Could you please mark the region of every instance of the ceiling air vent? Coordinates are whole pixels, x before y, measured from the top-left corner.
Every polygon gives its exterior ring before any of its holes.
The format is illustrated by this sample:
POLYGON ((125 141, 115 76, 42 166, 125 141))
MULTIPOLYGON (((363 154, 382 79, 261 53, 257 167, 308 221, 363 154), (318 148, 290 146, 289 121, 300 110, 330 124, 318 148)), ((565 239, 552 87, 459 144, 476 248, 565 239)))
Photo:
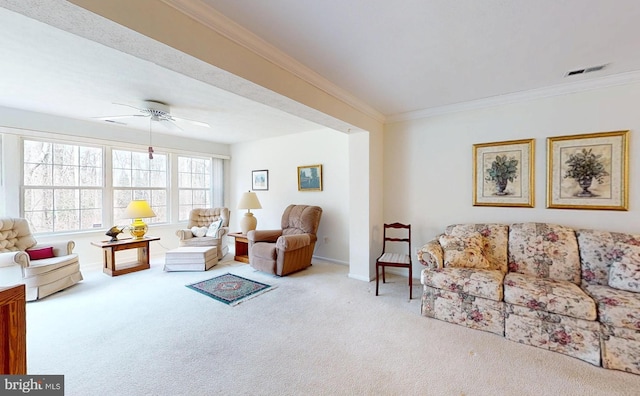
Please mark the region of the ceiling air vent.
POLYGON ((565 77, 567 77, 580 74, 585 74, 587 73, 599 71, 604 69, 607 65, 608 64, 603 64, 605 65, 594 66, 586 68, 573 70, 565 73, 565 77))

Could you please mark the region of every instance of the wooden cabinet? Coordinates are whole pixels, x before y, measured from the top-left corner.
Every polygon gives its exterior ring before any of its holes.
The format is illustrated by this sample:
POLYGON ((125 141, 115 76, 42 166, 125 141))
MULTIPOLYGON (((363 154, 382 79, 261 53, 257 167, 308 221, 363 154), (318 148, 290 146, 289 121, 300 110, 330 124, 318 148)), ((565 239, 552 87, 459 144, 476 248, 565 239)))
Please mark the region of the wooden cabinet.
POLYGON ((24 284, 11 287, 0 287, 0 374, 23 375, 27 374, 26 355, 26 297, 24 284))

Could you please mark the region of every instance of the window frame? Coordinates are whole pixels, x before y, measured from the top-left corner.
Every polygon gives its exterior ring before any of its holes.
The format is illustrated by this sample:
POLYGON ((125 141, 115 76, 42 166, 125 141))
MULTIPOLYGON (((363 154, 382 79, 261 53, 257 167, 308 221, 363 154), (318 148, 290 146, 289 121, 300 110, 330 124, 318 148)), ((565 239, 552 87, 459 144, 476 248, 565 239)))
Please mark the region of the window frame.
POLYGON ((103 211, 104 203, 105 175, 104 169, 105 159, 105 147, 97 144, 93 144, 84 142, 80 143, 63 140, 46 139, 26 136, 22 136, 20 140, 20 160, 21 164, 20 195, 20 216, 28 219, 33 234, 55 234, 91 231, 101 227, 105 216, 103 211), (81 178, 82 162, 81 152, 77 153, 77 163, 72 165, 55 163, 55 145, 71 146, 76 147, 79 151, 85 148, 99 150, 102 161, 100 166, 94 166, 99 172, 99 183, 93 186, 83 186, 81 178), (25 171, 28 163, 37 164, 33 162, 27 162, 25 153, 27 141, 51 145, 52 155, 51 164, 41 163, 51 167, 51 184, 26 184, 27 176, 25 171), (27 211, 26 207, 27 195, 27 190, 52 190, 51 230, 38 231, 36 226, 31 222, 32 217, 28 213, 34 214, 41 211, 31 210, 27 211), (55 210, 56 192, 76 191, 76 207, 68 210, 55 210), (56 165, 63 167, 73 167, 77 168, 76 172, 77 184, 55 184, 55 178, 56 165), (78 228, 71 228, 57 229, 56 224, 58 218, 57 213, 70 212, 76 211, 78 228), (100 208, 82 208, 82 191, 99 191, 100 208), (95 223, 89 228, 82 228, 82 212, 99 209, 101 223, 95 223))

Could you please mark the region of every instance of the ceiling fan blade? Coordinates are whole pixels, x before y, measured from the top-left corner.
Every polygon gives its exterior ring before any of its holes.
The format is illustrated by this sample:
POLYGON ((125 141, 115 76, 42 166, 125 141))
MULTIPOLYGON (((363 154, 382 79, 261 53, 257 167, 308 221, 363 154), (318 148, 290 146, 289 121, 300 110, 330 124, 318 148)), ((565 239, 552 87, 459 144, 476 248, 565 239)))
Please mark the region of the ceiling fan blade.
POLYGON ((129 107, 135 109, 139 111, 142 111, 142 109, 138 107, 127 104, 121 103, 112 102, 112 104, 123 106, 129 107))
POLYGON ((197 121, 189 119, 178 117, 172 116, 172 119, 183 122, 188 122, 197 126, 205 127, 209 128, 211 127, 208 123, 200 121, 197 121))
POLYGON ((90 117, 93 118, 107 121, 115 119, 129 118, 136 117, 147 117, 146 115, 136 114, 134 115, 126 115, 112 116, 94 117, 90 117))
POLYGON ((166 119, 161 119, 163 120, 158 120, 159 123, 165 127, 170 130, 174 130, 183 131, 183 129, 176 123, 172 120, 166 119))
POLYGON ((110 123, 122 125, 128 125, 127 123, 113 120, 111 119, 106 119, 103 121, 110 123))

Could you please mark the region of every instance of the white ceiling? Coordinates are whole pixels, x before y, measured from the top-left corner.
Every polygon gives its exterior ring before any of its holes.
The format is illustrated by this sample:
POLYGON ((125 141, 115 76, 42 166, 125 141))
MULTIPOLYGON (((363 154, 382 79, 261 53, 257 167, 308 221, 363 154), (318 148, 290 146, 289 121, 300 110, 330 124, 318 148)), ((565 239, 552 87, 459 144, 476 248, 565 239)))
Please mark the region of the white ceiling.
MULTIPOLYGON (((636 0, 512 0, 433 0, 348 0, 303 1, 299 0, 164 0, 177 7, 205 9, 212 6, 211 15, 200 15, 204 20, 220 12, 272 46, 269 53, 283 52, 342 90, 389 118, 504 95, 589 81, 597 82, 625 74, 637 74, 640 68, 640 3, 636 0), (602 71, 565 78, 566 71, 607 64, 602 71)), ((241 97, 135 57, 0 8, 0 106, 24 109, 85 119, 105 115, 127 114, 129 109, 113 105, 112 102, 135 104, 144 98, 168 102, 175 116, 205 121, 213 125, 211 130, 189 126, 180 133, 223 143, 230 143, 315 129, 318 125, 241 97)), ((0 6, 33 16, 36 3, 43 9, 42 0, 0 0, 0 6)), ((57 13, 60 20, 68 14, 70 5, 60 0, 46 0, 46 19, 57 13)), ((91 20, 74 20, 74 29, 91 20)), ((130 125, 142 129, 149 125, 130 125)))

